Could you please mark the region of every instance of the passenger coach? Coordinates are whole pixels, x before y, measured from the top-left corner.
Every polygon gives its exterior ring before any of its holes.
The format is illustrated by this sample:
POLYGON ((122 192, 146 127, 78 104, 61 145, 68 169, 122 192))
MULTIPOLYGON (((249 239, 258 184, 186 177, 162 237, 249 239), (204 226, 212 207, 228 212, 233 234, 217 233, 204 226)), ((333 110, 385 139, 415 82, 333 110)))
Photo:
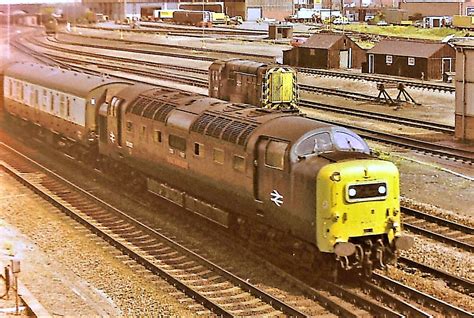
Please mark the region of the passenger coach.
POLYGON ((97 121, 98 106, 106 100, 107 94, 112 94, 130 84, 123 81, 104 78, 32 63, 15 63, 5 69, 4 74, 4 93, 5 109, 12 115, 35 124, 40 134, 46 135, 62 145, 83 153, 88 152, 87 148, 96 143, 97 121))

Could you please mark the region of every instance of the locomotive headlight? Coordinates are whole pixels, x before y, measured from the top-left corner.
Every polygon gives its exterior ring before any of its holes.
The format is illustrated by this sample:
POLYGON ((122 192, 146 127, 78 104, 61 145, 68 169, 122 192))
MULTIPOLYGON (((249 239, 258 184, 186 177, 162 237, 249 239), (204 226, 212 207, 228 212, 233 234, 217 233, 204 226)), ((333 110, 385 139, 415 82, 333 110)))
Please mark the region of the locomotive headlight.
POLYGON ((350 197, 354 197, 357 193, 356 189, 352 188, 351 187, 348 191, 348 193, 350 197))
POLYGON ((384 195, 386 192, 386 187, 383 185, 382 185, 378 187, 378 193, 382 195, 384 195))

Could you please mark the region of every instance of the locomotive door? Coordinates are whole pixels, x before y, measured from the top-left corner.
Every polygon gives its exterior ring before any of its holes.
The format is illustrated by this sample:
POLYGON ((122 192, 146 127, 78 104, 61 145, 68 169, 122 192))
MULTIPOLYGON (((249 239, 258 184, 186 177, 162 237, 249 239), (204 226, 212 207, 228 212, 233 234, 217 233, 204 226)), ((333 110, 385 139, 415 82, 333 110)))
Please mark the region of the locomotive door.
POLYGON ((289 185, 287 177, 288 165, 288 142, 265 138, 261 138, 258 142, 255 166, 254 183, 254 195, 256 200, 262 202, 266 205, 270 205, 274 208, 278 208, 284 205, 285 196, 289 194, 288 189, 289 185))

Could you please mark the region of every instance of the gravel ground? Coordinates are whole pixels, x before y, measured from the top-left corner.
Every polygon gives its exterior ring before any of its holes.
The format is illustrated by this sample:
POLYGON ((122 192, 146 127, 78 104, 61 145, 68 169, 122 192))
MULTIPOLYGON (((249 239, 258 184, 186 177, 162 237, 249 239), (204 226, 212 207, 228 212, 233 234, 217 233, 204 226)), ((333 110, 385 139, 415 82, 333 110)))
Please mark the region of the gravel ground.
POLYGON ((0 217, 5 221, 18 228, 21 233, 14 237, 15 242, 22 242, 22 234, 27 236, 33 241, 26 246, 42 251, 41 255, 25 258, 22 262, 30 271, 24 273, 24 282, 33 292, 46 309, 55 315, 76 316, 74 315, 90 316, 103 315, 103 311, 94 311, 86 306, 79 306, 80 301, 76 300, 77 304, 72 301, 69 295, 62 294, 65 289, 55 293, 41 293, 35 286, 35 280, 41 280, 42 286, 54 284, 56 280, 66 279, 72 276, 75 280, 79 280, 97 295, 94 300, 100 299, 98 295, 106 295, 106 299, 110 302, 109 307, 116 307, 115 311, 105 312, 110 315, 143 316, 189 316, 194 314, 169 293, 175 289, 169 287, 167 283, 156 278, 150 279, 141 272, 133 270, 121 261, 120 253, 115 250, 70 219, 20 186, 11 178, 3 174, 0 180, 0 217), (34 274, 42 264, 54 264, 53 271, 59 271, 58 277, 50 279, 34 274))

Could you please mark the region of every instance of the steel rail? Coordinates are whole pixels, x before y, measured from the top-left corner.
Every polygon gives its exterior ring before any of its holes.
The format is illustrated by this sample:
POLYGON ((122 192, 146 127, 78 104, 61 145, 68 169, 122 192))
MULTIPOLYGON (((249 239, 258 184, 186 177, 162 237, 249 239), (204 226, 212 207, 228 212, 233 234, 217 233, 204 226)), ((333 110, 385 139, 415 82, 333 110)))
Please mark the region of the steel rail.
POLYGON ((347 79, 358 80, 375 82, 384 83, 393 83, 395 84, 402 83, 409 87, 416 88, 426 89, 430 89, 434 91, 442 91, 451 93, 455 93, 455 87, 452 85, 430 83, 428 82, 422 82, 410 81, 409 79, 395 78, 388 76, 389 75, 384 76, 382 75, 378 76, 371 74, 350 73, 342 71, 338 71, 306 68, 298 67, 297 70, 302 73, 310 74, 314 74, 323 76, 349 78, 347 79))
POLYGON ((469 294, 474 293, 474 282, 470 280, 457 276, 451 274, 446 272, 429 266, 418 262, 408 258, 401 256, 397 258, 398 262, 404 264, 409 267, 418 269, 422 271, 430 274, 436 277, 444 280, 450 285, 458 286, 464 289, 468 295, 469 294))
POLYGON ((429 237, 438 241, 446 243, 450 245, 458 247, 467 251, 472 252, 474 251, 474 245, 464 242, 458 240, 423 228, 406 222, 403 223, 405 229, 406 229, 414 233, 429 237))
POLYGON ((433 223, 437 223, 437 224, 451 228, 451 229, 466 233, 467 234, 474 235, 474 228, 442 218, 411 208, 404 206, 401 210, 403 214, 409 215, 424 219, 433 223))
POLYGON ((372 280, 375 284, 383 288, 396 293, 401 294, 405 297, 414 300, 418 300, 422 302, 423 306, 427 307, 448 316, 453 317, 467 317, 472 318, 474 314, 455 306, 445 302, 432 296, 405 285, 378 273, 373 273, 372 280))

